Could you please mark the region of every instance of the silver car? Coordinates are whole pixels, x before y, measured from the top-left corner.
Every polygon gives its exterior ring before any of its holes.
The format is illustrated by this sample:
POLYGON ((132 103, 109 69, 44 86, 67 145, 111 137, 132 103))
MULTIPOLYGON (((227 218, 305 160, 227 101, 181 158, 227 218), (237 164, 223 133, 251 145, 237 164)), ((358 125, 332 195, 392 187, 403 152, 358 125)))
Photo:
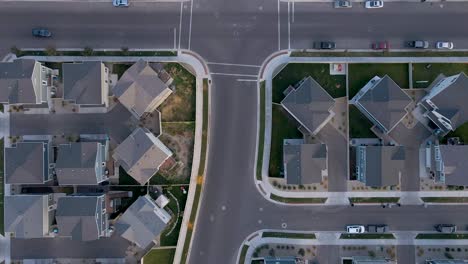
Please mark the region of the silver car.
POLYGON ((347 0, 336 0, 334 3, 334 7, 337 8, 351 8, 352 6, 352 5, 351 1, 347 0))
POLYGON ((127 0, 113 0, 113 6, 118 7, 128 7, 129 5, 129 1, 127 0))

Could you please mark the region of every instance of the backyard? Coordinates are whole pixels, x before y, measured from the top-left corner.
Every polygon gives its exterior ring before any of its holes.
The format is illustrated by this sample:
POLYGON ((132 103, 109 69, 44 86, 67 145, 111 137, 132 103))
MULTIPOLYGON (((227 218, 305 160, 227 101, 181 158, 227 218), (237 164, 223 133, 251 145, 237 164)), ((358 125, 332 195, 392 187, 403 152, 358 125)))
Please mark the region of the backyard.
POLYGON ((144 257, 143 259, 143 263, 148 264, 172 264, 173 262, 174 257, 176 249, 177 248, 167 248, 163 249, 153 249, 148 252, 144 257))
POLYGON ((417 64, 413 64, 413 88, 425 88, 429 86, 439 74, 443 74, 447 76, 454 75, 463 72, 468 73, 468 64, 460 63, 433 63, 429 64, 425 63, 419 63, 417 64))
POLYGON ((363 87, 375 76, 383 77, 383 76, 387 75, 391 78, 402 88, 409 88, 408 64, 392 64, 383 63, 379 64, 348 64, 349 98, 351 99, 357 94, 359 90, 363 87))
POLYGON ((270 158, 269 169, 269 177, 282 177, 281 173, 282 171, 283 140, 286 139, 302 138, 302 135, 297 128, 297 125, 287 117, 287 113, 283 109, 281 105, 273 104, 272 111, 272 119, 271 142, 270 158))
POLYGON ((304 78, 310 76, 322 86, 332 97, 336 98, 346 96, 346 80, 345 75, 329 75, 330 64, 295 63, 290 63, 280 72, 274 77, 273 82, 272 101, 279 104, 284 97, 283 91, 291 85, 295 85, 304 78))
POLYGON ((184 186, 169 186, 164 188, 163 193, 170 199, 170 203, 166 206, 173 212, 174 216, 170 223, 162 233, 160 237, 160 242, 161 246, 176 246, 178 240, 180 229, 182 222, 183 218, 183 214, 187 198, 188 189, 188 185, 184 186), (184 190, 181 189, 184 188, 184 190))
POLYGON ((349 137, 352 138, 376 138, 376 136, 370 129, 372 128, 373 124, 358 108, 353 105, 349 105, 349 137))

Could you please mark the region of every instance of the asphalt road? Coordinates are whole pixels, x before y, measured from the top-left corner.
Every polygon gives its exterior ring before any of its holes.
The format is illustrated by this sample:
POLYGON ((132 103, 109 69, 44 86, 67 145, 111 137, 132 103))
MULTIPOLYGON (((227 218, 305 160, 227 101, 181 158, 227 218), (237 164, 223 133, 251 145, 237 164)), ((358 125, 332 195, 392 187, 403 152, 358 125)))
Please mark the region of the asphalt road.
POLYGON ((42 47, 75 48, 89 46, 95 48, 169 48, 180 47, 194 50, 210 63, 246 64, 251 66, 209 64, 210 70, 218 74, 213 75, 210 145, 205 188, 189 263, 235 263, 238 248, 247 235, 259 229, 268 228, 282 229, 286 223, 286 229, 315 231, 340 230, 347 224, 387 223, 392 230, 431 230, 433 225, 439 223, 451 223, 465 226, 468 215, 468 206, 431 206, 427 208, 411 206, 384 209, 379 207, 279 206, 266 201, 258 192, 253 183, 256 137, 257 100, 256 83, 237 79, 255 80, 258 67, 267 56, 278 49, 293 48, 310 48, 313 41, 326 39, 336 41, 338 48, 366 49, 374 40, 389 40, 392 47, 401 48, 405 40, 423 38, 431 41, 444 40, 454 41, 456 48, 468 48, 468 28, 464 27, 468 13, 468 5, 463 3, 430 4, 426 3, 386 3, 382 10, 365 10, 358 3, 351 10, 333 10, 330 4, 290 4, 288 14, 288 4, 269 0, 214 1, 208 0, 195 0, 182 5, 178 3, 147 3, 135 4, 129 9, 112 8, 109 3, 62 3, 58 2, 32 3, 0 2, 0 54, 7 52, 11 46, 24 47, 42 47), (50 39, 34 39, 29 31, 36 26, 48 27, 55 35, 50 39))

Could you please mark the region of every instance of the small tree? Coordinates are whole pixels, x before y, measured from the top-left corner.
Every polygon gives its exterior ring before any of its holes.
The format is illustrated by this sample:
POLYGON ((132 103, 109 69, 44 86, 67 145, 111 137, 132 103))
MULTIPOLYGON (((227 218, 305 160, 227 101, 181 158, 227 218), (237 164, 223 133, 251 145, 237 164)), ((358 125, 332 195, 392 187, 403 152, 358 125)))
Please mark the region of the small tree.
POLYGON ((18 56, 21 56, 21 52, 22 53, 20 49, 15 46, 13 46, 12 48, 11 46, 10 52, 13 53, 18 56))
POLYGON ((47 56, 55 56, 57 55, 57 51, 55 47, 52 47, 50 46, 46 48, 45 52, 47 56))
POLYGON ((275 251, 273 248, 269 250, 269 256, 273 257, 274 255, 275 257, 275 251))
POLYGON ((370 257, 374 258, 376 255, 377 254, 373 251, 369 251, 368 254, 370 257))
POLYGON ((305 250, 302 248, 301 247, 298 251, 298 254, 303 257, 305 256, 305 250))
POLYGON ((90 47, 85 47, 83 50, 83 56, 92 56, 93 54, 93 49, 90 47))
POLYGON ((122 47, 121 49, 122 53, 124 56, 128 56, 130 54, 129 49, 128 47, 122 47))

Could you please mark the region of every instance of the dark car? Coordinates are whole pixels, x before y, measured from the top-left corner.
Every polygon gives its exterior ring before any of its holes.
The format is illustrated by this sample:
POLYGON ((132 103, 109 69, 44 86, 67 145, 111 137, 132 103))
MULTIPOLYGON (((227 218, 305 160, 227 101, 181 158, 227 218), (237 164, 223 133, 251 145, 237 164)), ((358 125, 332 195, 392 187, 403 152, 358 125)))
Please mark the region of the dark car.
POLYGON ((376 42, 372 43, 372 49, 377 50, 388 50, 389 48, 389 43, 386 41, 379 41, 381 42, 376 42))
POLYGON ((314 44, 314 48, 317 49, 327 49, 329 50, 337 48, 335 42, 327 41, 322 41, 320 42, 315 42, 314 44))
POLYGON ((388 226, 386 225, 368 225, 368 232, 371 233, 384 233, 388 232, 388 226))
POLYGON ((47 29, 43 28, 36 28, 32 30, 32 35, 36 37, 50 37, 52 36, 51 32, 47 29))
POLYGON ((439 224, 435 226, 435 228, 438 232, 445 233, 454 233, 458 230, 457 229, 456 225, 448 224, 439 224))
POLYGON ((409 47, 416 48, 427 49, 429 47, 429 43, 430 42, 421 40, 418 40, 414 41, 409 41, 408 44, 409 47))

